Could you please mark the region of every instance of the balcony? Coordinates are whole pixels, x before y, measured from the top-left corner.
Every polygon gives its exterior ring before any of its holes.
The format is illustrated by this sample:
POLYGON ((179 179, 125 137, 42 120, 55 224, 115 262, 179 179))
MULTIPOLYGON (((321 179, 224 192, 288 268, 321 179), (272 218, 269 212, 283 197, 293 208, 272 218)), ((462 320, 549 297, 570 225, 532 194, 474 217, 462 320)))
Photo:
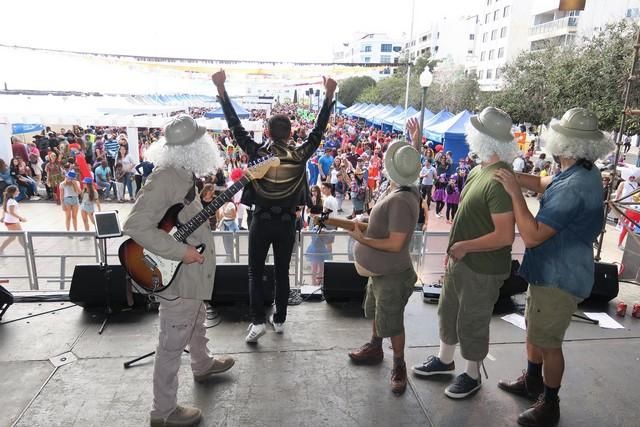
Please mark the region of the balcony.
POLYGON ((579 19, 577 16, 568 16, 563 18, 532 26, 529 30, 529 37, 530 41, 540 40, 570 34, 574 34, 577 30, 579 19))

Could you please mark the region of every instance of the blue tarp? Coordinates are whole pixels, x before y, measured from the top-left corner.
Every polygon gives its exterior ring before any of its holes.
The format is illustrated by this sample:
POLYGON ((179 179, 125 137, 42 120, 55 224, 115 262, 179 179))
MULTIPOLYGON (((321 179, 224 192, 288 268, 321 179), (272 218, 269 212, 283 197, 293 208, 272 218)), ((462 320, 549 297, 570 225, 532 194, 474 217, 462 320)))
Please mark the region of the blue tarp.
POLYGON ((405 112, 394 117, 393 122, 393 130, 400 131, 398 132, 403 132, 405 128, 406 120, 416 114, 418 111, 412 107, 408 107, 405 112))
POLYGON ((469 150, 465 136, 465 128, 472 114, 465 110, 446 120, 434 125, 429 126, 427 130, 429 139, 434 141, 444 143, 444 151, 451 151, 454 162, 467 157, 469 150))
POLYGON ((12 134, 14 135, 30 133, 35 132, 39 132, 45 129, 42 124, 30 124, 18 123, 16 124, 12 124, 12 134))
MULTIPOLYGON (((250 117, 251 113, 245 109, 233 100, 230 101, 240 119, 246 119, 250 117)), ((205 113, 205 118, 224 118, 224 114, 222 108, 223 107, 218 108, 218 109, 205 113)))

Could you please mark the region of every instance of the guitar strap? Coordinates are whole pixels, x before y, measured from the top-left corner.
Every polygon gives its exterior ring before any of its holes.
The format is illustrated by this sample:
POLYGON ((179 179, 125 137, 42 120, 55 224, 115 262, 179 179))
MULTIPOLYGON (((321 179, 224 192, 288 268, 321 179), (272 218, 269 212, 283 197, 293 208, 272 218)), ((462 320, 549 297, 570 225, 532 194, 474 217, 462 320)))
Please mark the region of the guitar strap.
POLYGON ((192 176, 192 185, 189 191, 185 196, 183 202, 185 206, 187 206, 191 203, 192 203, 195 198, 197 188, 196 185, 196 177, 194 173, 192 176))

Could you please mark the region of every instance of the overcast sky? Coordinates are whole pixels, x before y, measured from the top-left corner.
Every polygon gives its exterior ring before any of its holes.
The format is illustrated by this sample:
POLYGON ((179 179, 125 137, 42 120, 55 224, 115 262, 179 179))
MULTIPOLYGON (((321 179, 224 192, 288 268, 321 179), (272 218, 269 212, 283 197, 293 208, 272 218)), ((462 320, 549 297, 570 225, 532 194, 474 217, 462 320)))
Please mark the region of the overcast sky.
MULTIPOLYGON (((58 49, 129 54, 226 59, 292 61, 331 61, 333 48, 341 42, 350 40, 355 32, 386 32, 397 36, 408 35, 410 30, 412 0, 199 0, 166 1, 162 0, 95 0, 91 1, 61 0, 21 0, 17 1, 5 0, 2 7, 3 18, 0 27, 0 43, 5 44, 58 49)), ((470 14, 473 6, 483 0, 416 0, 414 33, 424 30, 427 22, 439 16, 470 14)))

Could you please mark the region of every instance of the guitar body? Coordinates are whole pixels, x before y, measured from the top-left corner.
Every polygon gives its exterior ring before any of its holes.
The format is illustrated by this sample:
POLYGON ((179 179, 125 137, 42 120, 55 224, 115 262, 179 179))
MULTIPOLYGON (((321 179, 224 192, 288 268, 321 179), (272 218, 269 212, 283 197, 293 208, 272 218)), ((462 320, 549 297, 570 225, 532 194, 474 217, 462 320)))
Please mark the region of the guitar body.
MULTIPOLYGON (((128 239, 120 246, 118 255, 121 263, 134 281, 143 288, 151 292, 160 292, 170 286, 182 265, 181 261, 168 260, 153 253, 144 248, 132 239, 128 239)), ((178 214, 183 209, 183 204, 176 204, 167 210, 164 216, 158 225, 158 228, 169 234, 178 226, 178 214)), ((199 245, 197 248, 200 253, 204 253, 205 245, 199 245)))

